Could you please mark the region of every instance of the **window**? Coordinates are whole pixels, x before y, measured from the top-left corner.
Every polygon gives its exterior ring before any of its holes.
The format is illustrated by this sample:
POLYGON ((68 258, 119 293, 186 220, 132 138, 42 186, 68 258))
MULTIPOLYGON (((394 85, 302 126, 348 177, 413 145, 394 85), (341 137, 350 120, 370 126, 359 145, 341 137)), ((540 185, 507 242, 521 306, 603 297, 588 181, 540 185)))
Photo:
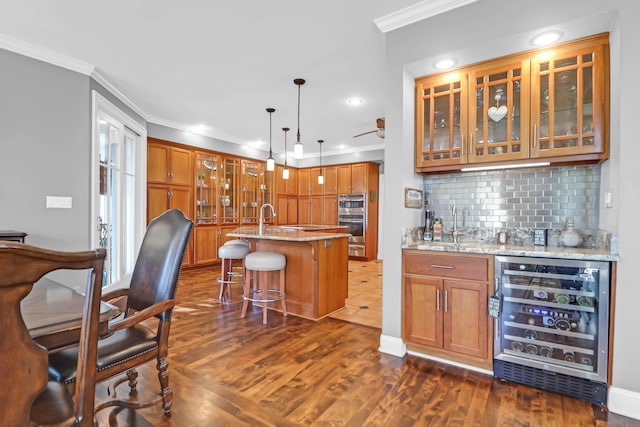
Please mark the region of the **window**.
POLYGON ((95 91, 93 97, 92 216, 92 236, 91 247, 101 247, 107 249, 103 281, 104 286, 127 280, 133 269, 138 248, 145 230, 145 211, 146 153, 146 130, 140 125, 95 91))

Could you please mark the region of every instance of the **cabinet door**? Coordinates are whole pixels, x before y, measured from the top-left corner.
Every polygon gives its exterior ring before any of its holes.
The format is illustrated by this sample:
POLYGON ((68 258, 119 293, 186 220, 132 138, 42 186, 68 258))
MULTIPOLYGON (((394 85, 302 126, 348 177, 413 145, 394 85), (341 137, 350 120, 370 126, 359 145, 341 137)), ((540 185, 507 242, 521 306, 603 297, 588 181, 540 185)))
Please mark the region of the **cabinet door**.
POLYGON ((310 212, 311 197, 306 196, 298 198, 298 224, 310 224, 311 222, 310 212))
POLYGON ((605 119, 608 106, 608 77, 606 64, 608 64, 608 47, 606 39, 599 39, 584 47, 572 46, 550 50, 547 55, 538 55, 532 62, 532 120, 533 126, 532 157, 569 156, 579 154, 603 153, 608 129, 605 119))
POLYGON ((416 125, 415 162, 416 168, 463 164, 467 162, 467 154, 465 150, 464 138, 467 133, 467 73, 448 73, 444 75, 432 76, 416 80, 416 125))
POLYGON ((286 225, 290 224, 288 217, 288 204, 289 200, 287 196, 277 196, 276 217, 276 224, 281 225, 286 225))
MULTIPOLYGON (((288 191, 287 187, 289 183, 290 179, 283 179, 283 171, 284 167, 280 165, 276 165, 276 174, 277 190, 277 194, 282 195, 286 195, 288 191)), ((289 170, 289 174, 291 172, 290 168, 289 170)))
POLYGON ((298 183, 298 196, 307 196, 311 194, 310 177, 310 169, 298 169, 298 175, 297 179, 298 183))
POLYGON ((194 264, 197 265, 210 264, 218 259, 216 242, 218 229, 214 226, 200 226, 194 228, 195 235, 194 264))
MULTIPOLYGON (((191 187, 171 186, 170 189, 170 208, 176 208, 181 210, 187 218, 193 219, 193 213, 192 209, 193 205, 193 201, 191 187)), ((183 263, 183 266, 188 266, 192 265, 192 257, 194 236, 192 234, 189 240, 188 246, 185 252, 183 263)))
POLYGON ((469 79, 470 83, 469 114, 468 163, 524 159, 529 158, 530 80, 530 67, 529 60, 517 61, 503 63, 471 69, 469 79))
POLYGON ((338 165, 337 168, 337 180, 338 194, 352 194, 351 179, 351 165, 338 165))
POLYGON ((323 224, 324 198, 323 196, 314 196, 310 198, 310 223, 318 225, 319 224, 323 224))
POLYGON ((169 183, 169 147, 165 145, 148 143, 147 148, 147 181, 154 183, 169 183))
POLYGON ((403 326, 403 339, 408 342, 442 348, 443 342, 443 307, 441 303, 443 286, 441 279, 420 276, 404 275, 403 326))
POLYGON ((217 189, 217 177, 218 161, 217 156, 204 153, 197 153, 196 158, 195 172, 196 176, 195 185, 195 199, 196 204, 195 208, 197 224, 215 224, 217 221, 217 208, 218 204, 217 189))
POLYGON ((324 195, 337 195, 337 166, 330 166, 328 167, 324 167, 324 195))
POLYGON ((153 219, 169 209, 170 197, 169 186, 163 185, 155 185, 151 184, 147 186, 147 224, 153 219))
MULTIPOLYGON (((314 196, 320 196, 324 194, 324 183, 319 185, 318 178, 323 168, 318 167, 309 169, 310 175, 309 175, 311 190, 311 194, 314 196)), ((324 180, 324 175, 323 178, 324 180)))
POLYGON ((337 196, 324 196, 323 216, 323 220, 325 225, 338 225, 337 210, 337 196))
POLYGON ((241 222, 244 224, 258 224, 259 212, 261 204, 259 200, 260 189, 259 176, 262 170, 256 162, 245 160, 241 160, 241 186, 240 197, 241 201, 240 210, 241 222))
POLYGON ((174 147, 170 147, 170 182, 174 185, 185 185, 189 186, 192 185, 193 174, 192 171, 192 155, 190 151, 174 147))
POLYGON ((487 358, 488 345, 487 284, 480 284, 472 282, 444 280, 444 349, 482 358, 487 358))
POLYGON ((287 200, 287 218, 288 224, 298 224, 298 204, 297 197, 289 197, 287 200))
POLYGON ((355 164, 351 165, 351 179, 352 193, 367 193, 367 180, 368 166, 365 162, 360 164, 355 164))
POLYGON ((220 181, 218 186, 220 197, 220 210, 218 216, 219 224, 239 223, 239 208, 238 210, 240 187, 239 178, 240 160, 233 158, 224 158, 221 162, 221 169, 219 176, 220 181))

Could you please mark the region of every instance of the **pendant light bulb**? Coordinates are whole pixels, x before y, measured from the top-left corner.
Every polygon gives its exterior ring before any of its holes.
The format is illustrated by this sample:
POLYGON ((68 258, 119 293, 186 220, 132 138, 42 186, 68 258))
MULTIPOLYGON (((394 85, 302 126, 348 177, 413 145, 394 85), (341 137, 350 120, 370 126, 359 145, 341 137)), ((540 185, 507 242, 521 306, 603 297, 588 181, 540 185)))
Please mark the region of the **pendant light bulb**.
POLYGON ((269 114, 269 156, 266 163, 266 170, 269 171, 274 171, 275 169, 275 161, 272 154, 272 113, 276 111, 275 110, 274 108, 267 108, 266 110, 269 114))
POLYGON ((318 140, 319 145, 320 149, 320 156, 319 154, 320 162, 319 160, 320 168, 320 172, 318 176, 318 183, 319 185, 323 185, 324 183, 324 179, 322 165, 322 145, 324 141, 322 140, 318 140))
POLYGON ((294 145, 294 158, 299 159, 303 158, 303 145, 300 139, 300 89, 301 85, 305 84, 305 80, 301 78, 295 78, 294 82, 298 87, 298 120, 297 139, 294 145))
POLYGON ((287 133, 289 130, 288 126, 281 129, 284 131, 284 148, 285 154, 284 152, 285 157, 284 166, 282 173, 282 179, 287 180, 289 179, 289 171, 287 163, 287 133))

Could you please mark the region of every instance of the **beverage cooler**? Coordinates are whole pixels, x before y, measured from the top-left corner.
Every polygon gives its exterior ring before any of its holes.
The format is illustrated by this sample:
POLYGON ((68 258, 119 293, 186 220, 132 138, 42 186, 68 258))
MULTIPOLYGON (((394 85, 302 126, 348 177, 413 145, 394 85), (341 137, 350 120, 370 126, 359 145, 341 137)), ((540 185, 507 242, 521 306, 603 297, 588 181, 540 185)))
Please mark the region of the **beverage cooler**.
POLYGON ((610 278, 608 262, 502 256, 495 256, 496 295, 490 300, 491 314, 496 318, 494 348, 494 373, 496 377, 559 393, 598 404, 606 404, 608 363, 609 299, 610 278))

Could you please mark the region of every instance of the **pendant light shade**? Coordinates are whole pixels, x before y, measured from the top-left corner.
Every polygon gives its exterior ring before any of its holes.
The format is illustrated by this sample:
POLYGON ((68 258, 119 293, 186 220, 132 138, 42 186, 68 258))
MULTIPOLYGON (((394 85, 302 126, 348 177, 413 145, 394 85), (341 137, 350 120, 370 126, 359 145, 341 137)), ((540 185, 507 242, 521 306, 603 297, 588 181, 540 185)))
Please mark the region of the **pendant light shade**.
POLYGON ((285 127, 281 129, 284 131, 284 147, 285 155, 284 166, 282 174, 282 179, 287 180, 289 179, 289 171, 287 163, 287 133, 289 130, 289 128, 285 127))
POLYGON ((320 149, 320 156, 319 154, 320 162, 320 173, 318 176, 318 184, 323 185, 324 183, 324 179, 322 165, 322 145, 324 141, 322 140, 318 140, 318 142, 320 149))
POLYGON ((303 155, 303 145, 300 139, 300 89, 301 85, 305 84, 305 80, 301 78, 295 78, 294 82, 298 87, 298 120, 297 139, 294 145, 294 158, 301 159, 303 155))
POLYGON ((269 114, 269 156, 266 163, 266 170, 269 171, 274 171, 275 169, 275 161, 272 154, 272 113, 276 111, 275 110, 274 108, 267 108, 266 110, 269 114))

